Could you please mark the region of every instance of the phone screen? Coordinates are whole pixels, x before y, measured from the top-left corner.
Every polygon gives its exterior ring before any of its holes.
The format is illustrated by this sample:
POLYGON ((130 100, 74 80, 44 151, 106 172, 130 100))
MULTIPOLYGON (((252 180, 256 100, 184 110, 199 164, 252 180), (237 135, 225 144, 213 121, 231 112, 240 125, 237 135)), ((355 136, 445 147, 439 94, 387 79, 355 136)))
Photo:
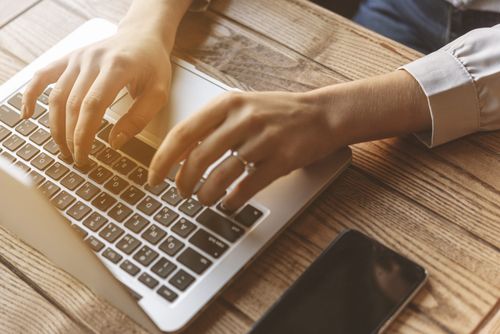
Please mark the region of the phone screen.
POLYGON ((372 239, 357 231, 349 230, 339 236, 318 258, 254 327, 250 333, 254 334, 305 333, 309 334, 318 333, 347 333, 352 334, 377 333, 389 319, 391 319, 413 294, 425 281, 427 274, 423 268, 372 239))

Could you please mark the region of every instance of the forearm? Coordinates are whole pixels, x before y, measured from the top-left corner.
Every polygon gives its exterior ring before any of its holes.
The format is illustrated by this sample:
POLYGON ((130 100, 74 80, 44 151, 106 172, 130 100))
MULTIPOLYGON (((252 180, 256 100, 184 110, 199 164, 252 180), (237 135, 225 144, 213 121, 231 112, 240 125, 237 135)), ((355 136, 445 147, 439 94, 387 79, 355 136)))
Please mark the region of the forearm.
POLYGON ((187 11, 193 0, 135 0, 132 4, 123 20, 120 22, 119 29, 137 29, 146 31, 148 33, 158 36, 168 50, 172 50, 175 40, 177 29, 183 17, 187 11))
POLYGON ((427 99, 417 82, 407 72, 400 70, 382 76, 326 87, 307 93, 310 99, 324 110, 326 119, 332 130, 332 142, 340 145, 344 145, 402 135, 431 129, 431 119, 427 99))

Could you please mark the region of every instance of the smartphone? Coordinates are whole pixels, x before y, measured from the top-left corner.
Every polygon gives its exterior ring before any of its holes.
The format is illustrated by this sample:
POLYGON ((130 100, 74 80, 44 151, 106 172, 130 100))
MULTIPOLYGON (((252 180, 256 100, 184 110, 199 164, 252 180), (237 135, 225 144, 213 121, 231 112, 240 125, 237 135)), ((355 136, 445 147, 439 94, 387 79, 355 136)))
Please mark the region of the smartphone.
POLYGON ((249 333, 254 334, 291 334, 295 333, 318 334, 358 334, 377 333, 382 332, 427 281, 427 271, 417 264, 356 230, 346 230, 339 235, 255 325, 249 333))

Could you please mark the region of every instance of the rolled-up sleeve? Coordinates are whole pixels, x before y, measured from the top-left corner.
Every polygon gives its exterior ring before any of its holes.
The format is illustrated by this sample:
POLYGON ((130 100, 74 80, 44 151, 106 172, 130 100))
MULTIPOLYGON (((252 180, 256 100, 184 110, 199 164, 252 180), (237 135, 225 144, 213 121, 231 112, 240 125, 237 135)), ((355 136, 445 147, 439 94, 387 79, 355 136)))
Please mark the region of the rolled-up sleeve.
POLYGON ((500 129, 500 24, 492 28, 483 28, 472 31, 435 52, 402 67, 414 77, 422 88, 428 99, 432 120, 432 131, 416 134, 418 138, 431 148, 474 132, 500 129))

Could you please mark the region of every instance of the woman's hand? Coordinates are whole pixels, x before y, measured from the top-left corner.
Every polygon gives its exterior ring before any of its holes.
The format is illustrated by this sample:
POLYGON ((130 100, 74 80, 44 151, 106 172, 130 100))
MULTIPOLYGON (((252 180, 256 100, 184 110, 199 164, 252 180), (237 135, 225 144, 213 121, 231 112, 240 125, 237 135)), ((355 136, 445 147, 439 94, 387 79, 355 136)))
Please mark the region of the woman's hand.
MULTIPOLYGON (((235 210, 241 206, 258 192, 278 178, 298 168, 308 165, 341 147, 341 143, 333 139, 332 122, 327 116, 324 108, 318 108, 318 103, 313 103, 308 94, 280 92, 258 93, 230 93, 222 95, 198 113, 179 124, 167 135, 150 165, 149 183, 153 185, 164 179, 168 171, 177 163, 186 158, 176 177, 176 181, 179 192, 184 198, 189 196, 208 167, 218 160, 229 150, 237 150, 242 158, 255 164, 255 170, 247 175, 224 199, 224 206, 229 210, 235 210)), ((226 190, 245 170, 244 165, 237 157, 230 156, 214 169, 197 194, 200 201, 206 205, 213 205, 224 195, 226 190)))
POLYGON ((22 117, 27 118, 32 116, 37 98, 50 83, 56 83, 49 97, 49 115, 51 135, 59 146, 62 154, 66 156, 72 155, 77 164, 85 165, 95 136, 105 112, 122 88, 126 87, 135 99, 129 111, 115 125, 110 135, 110 142, 113 147, 119 147, 142 130, 166 102, 170 87, 171 76, 170 51, 164 44, 160 36, 149 31, 126 26, 119 29, 116 35, 85 48, 78 50, 37 72, 25 91, 22 117))

